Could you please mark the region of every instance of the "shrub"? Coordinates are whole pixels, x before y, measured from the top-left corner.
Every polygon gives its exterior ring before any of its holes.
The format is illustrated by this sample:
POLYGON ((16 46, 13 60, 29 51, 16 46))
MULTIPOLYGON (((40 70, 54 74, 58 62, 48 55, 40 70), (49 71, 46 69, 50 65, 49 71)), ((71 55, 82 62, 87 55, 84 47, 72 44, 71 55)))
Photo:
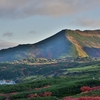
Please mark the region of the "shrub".
POLYGON ((91 88, 88 86, 84 86, 79 89, 83 92, 91 91, 91 88))

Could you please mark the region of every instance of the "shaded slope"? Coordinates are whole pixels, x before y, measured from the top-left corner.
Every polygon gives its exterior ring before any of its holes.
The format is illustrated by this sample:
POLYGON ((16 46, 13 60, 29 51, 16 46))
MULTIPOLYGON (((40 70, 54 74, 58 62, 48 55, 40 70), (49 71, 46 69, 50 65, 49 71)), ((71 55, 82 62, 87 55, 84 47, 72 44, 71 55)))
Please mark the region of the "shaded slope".
POLYGON ((35 45, 36 49, 37 47, 39 51, 40 50, 39 54, 37 54, 37 57, 50 58, 56 58, 56 59, 63 56, 67 56, 65 55, 68 54, 70 52, 71 46, 72 43, 67 39, 65 35, 66 31, 67 30, 62 30, 62 31, 55 35, 40 42, 36 44, 35 45))
POLYGON ((67 30, 62 30, 62 31, 57 34, 56 34, 53 36, 46 39, 35 44, 17 45, 19 46, 16 47, 3 50, 0 51, 0 61, 7 61, 18 60, 26 58, 47 58, 49 59, 54 58, 52 59, 56 58, 55 59, 59 58, 63 56, 65 57, 67 53, 68 54, 69 53, 71 46, 72 43, 68 40, 67 40, 65 35, 66 31, 67 30))

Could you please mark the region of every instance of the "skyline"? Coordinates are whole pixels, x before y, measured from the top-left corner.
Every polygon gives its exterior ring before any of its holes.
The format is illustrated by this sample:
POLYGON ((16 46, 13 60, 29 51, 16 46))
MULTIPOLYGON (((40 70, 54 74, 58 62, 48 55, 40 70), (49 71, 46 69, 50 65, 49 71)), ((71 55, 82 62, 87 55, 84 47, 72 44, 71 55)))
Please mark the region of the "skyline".
POLYGON ((100 0, 57 0, 14 0, 0 0, 0 49, 16 46, 19 44, 32 44, 42 40, 55 34, 63 29, 71 29, 75 30, 76 29, 85 30, 89 30, 100 29, 100 15, 99 11, 100 7, 100 0))

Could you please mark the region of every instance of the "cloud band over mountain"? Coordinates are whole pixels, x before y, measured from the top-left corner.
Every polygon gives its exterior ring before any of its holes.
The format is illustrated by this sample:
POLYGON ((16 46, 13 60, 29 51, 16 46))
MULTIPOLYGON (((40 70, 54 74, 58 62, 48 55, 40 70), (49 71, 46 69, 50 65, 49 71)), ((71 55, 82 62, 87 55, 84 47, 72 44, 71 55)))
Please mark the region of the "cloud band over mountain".
POLYGON ((20 18, 33 16, 38 15, 54 16, 58 17, 56 16, 68 15, 72 14, 81 13, 83 11, 91 10, 96 8, 99 7, 100 1, 100 0, 0 0, 0 17, 3 18, 20 18))

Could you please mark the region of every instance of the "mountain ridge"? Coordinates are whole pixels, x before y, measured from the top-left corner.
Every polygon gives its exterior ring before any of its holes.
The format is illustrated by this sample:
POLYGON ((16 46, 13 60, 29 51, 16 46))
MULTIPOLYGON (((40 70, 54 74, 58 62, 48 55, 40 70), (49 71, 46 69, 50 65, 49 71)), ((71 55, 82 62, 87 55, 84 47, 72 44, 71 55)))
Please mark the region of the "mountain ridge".
POLYGON ((52 59, 56 59, 70 57, 100 57, 100 30, 86 30, 82 31, 80 30, 76 30, 64 29, 50 37, 47 38, 34 44, 22 44, 11 48, 5 49, 0 50, 0 62, 10 61, 26 59, 27 58, 41 58, 52 59))

